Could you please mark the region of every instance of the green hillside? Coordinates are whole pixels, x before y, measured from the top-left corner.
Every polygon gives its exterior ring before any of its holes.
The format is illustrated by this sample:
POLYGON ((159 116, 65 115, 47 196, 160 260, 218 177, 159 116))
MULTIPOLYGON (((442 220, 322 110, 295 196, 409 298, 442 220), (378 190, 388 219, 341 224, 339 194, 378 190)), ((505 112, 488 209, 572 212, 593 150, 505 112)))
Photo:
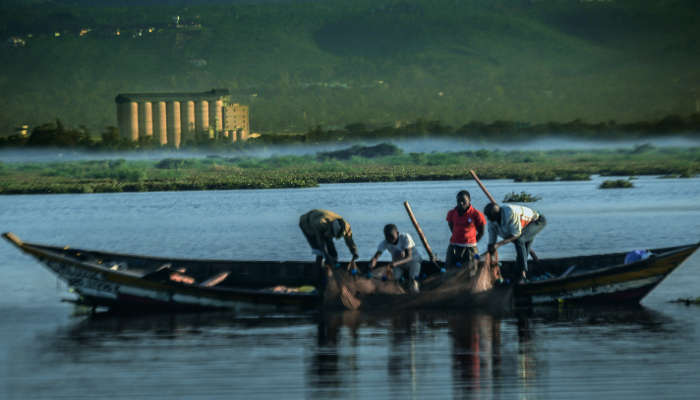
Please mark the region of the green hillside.
POLYGON ((215 2, 186 6, 151 3, 147 6, 66 6, 51 2, 40 6, 0 5, 1 64, 0 69, 0 132, 9 133, 20 123, 33 125, 59 118, 70 126, 86 125, 95 133, 116 122, 114 98, 118 92, 201 91, 217 88, 230 88, 235 100, 251 106, 252 130, 265 132, 304 131, 313 126, 340 126, 359 121, 380 125, 425 118, 457 126, 473 120, 567 121, 579 118, 589 121, 634 121, 695 112, 700 96, 700 4, 693 0, 541 1, 422 0, 414 1, 327 1, 291 1, 254 4, 215 2))

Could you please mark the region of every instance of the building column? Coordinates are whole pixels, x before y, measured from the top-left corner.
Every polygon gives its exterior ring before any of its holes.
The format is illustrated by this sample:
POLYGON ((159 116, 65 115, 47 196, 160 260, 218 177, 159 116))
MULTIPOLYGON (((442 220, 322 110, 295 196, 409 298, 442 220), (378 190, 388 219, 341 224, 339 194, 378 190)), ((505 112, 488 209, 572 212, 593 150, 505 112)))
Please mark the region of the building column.
POLYGON ((118 103, 117 108, 117 115, 120 137, 133 141, 138 140, 139 131, 138 122, 138 104, 135 102, 125 102, 123 103, 118 103))
POLYGON ((145 101, 139 104, 139 132, 140 136, 145 137, 153 137, 153 126, 152 107, 152 103, 149 101, 145 101))
POLYGON ((209 127, 209 102, 206 100, 198 101, 196 109, 196 128, 198 132, 204 132, 208 133, 209 127))
POLYGON ((240 140, 246 140, 249 138, 251 131, 250 133, 250 128, 249 107, 247 106, 241 106, 242 110, 242 120, 243 136, 240 140))
POLYGON ((156 139, 161 146, 167 144, 167 120, 166 103, 162 101, 156 102, 156 113, 153 126, 154 132, 156 139))
POLYGON ((128 124, 127 121, 128 107, 128 103, 116 103, 117 119, 119 138, 123 138, 127 136, 127 128, 128 124))
POLYGON ((184 138, 191 139, 194 137, 195 127, 195 105, 194 101, 189 100, 182 103, 182 114, 183 126, 182 124, 183 136, 184 138))
POLYGON ((215 100, 210 108, 210 119, 215 131, 215 132, 219 133, 223 131, 223 102, 220 98, 219 100, 215 100))
POLYGON ((171 101, 167 103, 167 144, 179 149, 181 137, 181 126, 180 105, 180 101, 171 101))

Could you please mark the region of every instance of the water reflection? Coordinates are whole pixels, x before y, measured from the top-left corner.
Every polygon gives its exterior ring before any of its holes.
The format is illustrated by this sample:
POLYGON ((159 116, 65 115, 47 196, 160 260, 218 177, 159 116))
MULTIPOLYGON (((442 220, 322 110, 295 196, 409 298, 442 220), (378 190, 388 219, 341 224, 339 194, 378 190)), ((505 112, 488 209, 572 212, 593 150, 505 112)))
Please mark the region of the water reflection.
POLYGON ((266 314, 246 316, 242 317, 230 312, 178 313, 154 313, 135 315, 105 312, 86 316, 68 328, 63 332, 59 331, 58 337, 62 337, 67 340, 84 341, 82 340, 94 341, 117 338, 126 335, 149 337, 160 339, 173 339, 205 333, 217 333, 221 336, 227 337, 238 331, 289 326, 290 322, 297 324, 307 324, 313 321, 314 314, 266 314))
POLYGON ((485 314, 458 314, 448 317, 449 328, 452 341, 453 394, 457 398, 478 398, 484 396, 492 397, 493 391, 492 382, 498 378, 500 365, 501 336, 500 332, 501 322, 499 318, 485 314))
POLYGON ((517 334, 518 342, 518 367, 517 367, 521 398, 524 398, 531 390, 535 386, 537 375, 536 342, 534 339, 534 331, 531 317, 523 313, 519 313, 516 317, 517 334))
MULTIPOLYGON (((639 354, 635 347, 639 341, 659 342, 664 338, 677 336, 683 325, 663 314, 642 307, 618 309, 552 308, 510 315, 458 312, 407 312, 388 314, 353 312, 304 313, 295 315, 235 315, 230 313, 164 314, 143 316, 101 315, 85 318, 40 338, 39 360, 58 371, 79 371, 94 367, 115 378, 113 385, 140 385, 133 380, 143 373, 159 379, 173 373, 185 379, 206 381, 214 391, 247 395, 279 390, 293 397, 319 398, 376 397, 406 398, 447 397, 467 399, 496 398, 536 398, 571 390, 586 390, 585 382, 572 379, 600 370, 619 368, 617 357, 627 363, 639 354), (272 385, 271 378, 287 383, 284 388, 272 385), (156 365, 161 369, 151 370, 143 365, 156 365)), ((189 398, 207 398, 206 393, 188 392, 195 389, 183 383, 178 389, 189 398)), ((35 361, 18 365, 18 371, 36 365, 35 361)), ((615 380, 617 376, 603 374, 599 379, 615 380)), ((647 357, 653 357, 653 349, 646 349, 647 357)), ((67 390, 79 398, 81 392, 67 390)))
POLYGON ((346 346, 351 349, 357 346, 357 334, 360 323, 361 314, 357 311, 347 311, 334 313, 320 313, 316 318, 317 331, 316 346, 309 364, 308 382, 312 386, 323 388, 340 388, 343 382, 343 376, 347 376, 355 367, 353 356, 343 360, 343 366, 340 365, 342 348, 346 346), (341 343, 341 330, 345 327, 348 332, 348 343, 341 343))

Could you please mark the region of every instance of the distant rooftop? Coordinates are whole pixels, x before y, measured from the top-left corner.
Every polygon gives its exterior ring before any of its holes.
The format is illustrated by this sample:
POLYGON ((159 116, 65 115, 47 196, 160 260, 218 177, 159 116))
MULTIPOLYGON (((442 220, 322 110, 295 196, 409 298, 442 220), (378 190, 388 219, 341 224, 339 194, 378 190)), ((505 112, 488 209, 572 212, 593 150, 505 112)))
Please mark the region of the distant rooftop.
POLYGON ((115 101, 117 103, 148 101, 175 101, 198 100, 216 100, 225 96, 229 96, 230 93, 228 89, 211 89, 213 90, 202 92, 186 92, 164 93, 121 93, 116 96, 115 101))

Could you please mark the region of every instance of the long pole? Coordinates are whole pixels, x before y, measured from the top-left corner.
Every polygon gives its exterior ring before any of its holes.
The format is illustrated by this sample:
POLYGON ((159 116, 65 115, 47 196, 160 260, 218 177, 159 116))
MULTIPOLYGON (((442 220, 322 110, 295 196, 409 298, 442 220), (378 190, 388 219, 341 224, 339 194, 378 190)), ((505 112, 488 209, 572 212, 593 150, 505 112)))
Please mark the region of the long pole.
POLYGON ((480 187, 491 203, 497 204, 497 202, 489 192, 483 184, 476 174, 474 170, 470 170, 469 172, 473 178, 480 187))
POLYGON ((418 234, 431 260, 435 263, 436 259, 428 242, 423 232, 414 215, 410 205, 407 201, 404 201, 404 206, 410 218, 412 223, 418 234))

